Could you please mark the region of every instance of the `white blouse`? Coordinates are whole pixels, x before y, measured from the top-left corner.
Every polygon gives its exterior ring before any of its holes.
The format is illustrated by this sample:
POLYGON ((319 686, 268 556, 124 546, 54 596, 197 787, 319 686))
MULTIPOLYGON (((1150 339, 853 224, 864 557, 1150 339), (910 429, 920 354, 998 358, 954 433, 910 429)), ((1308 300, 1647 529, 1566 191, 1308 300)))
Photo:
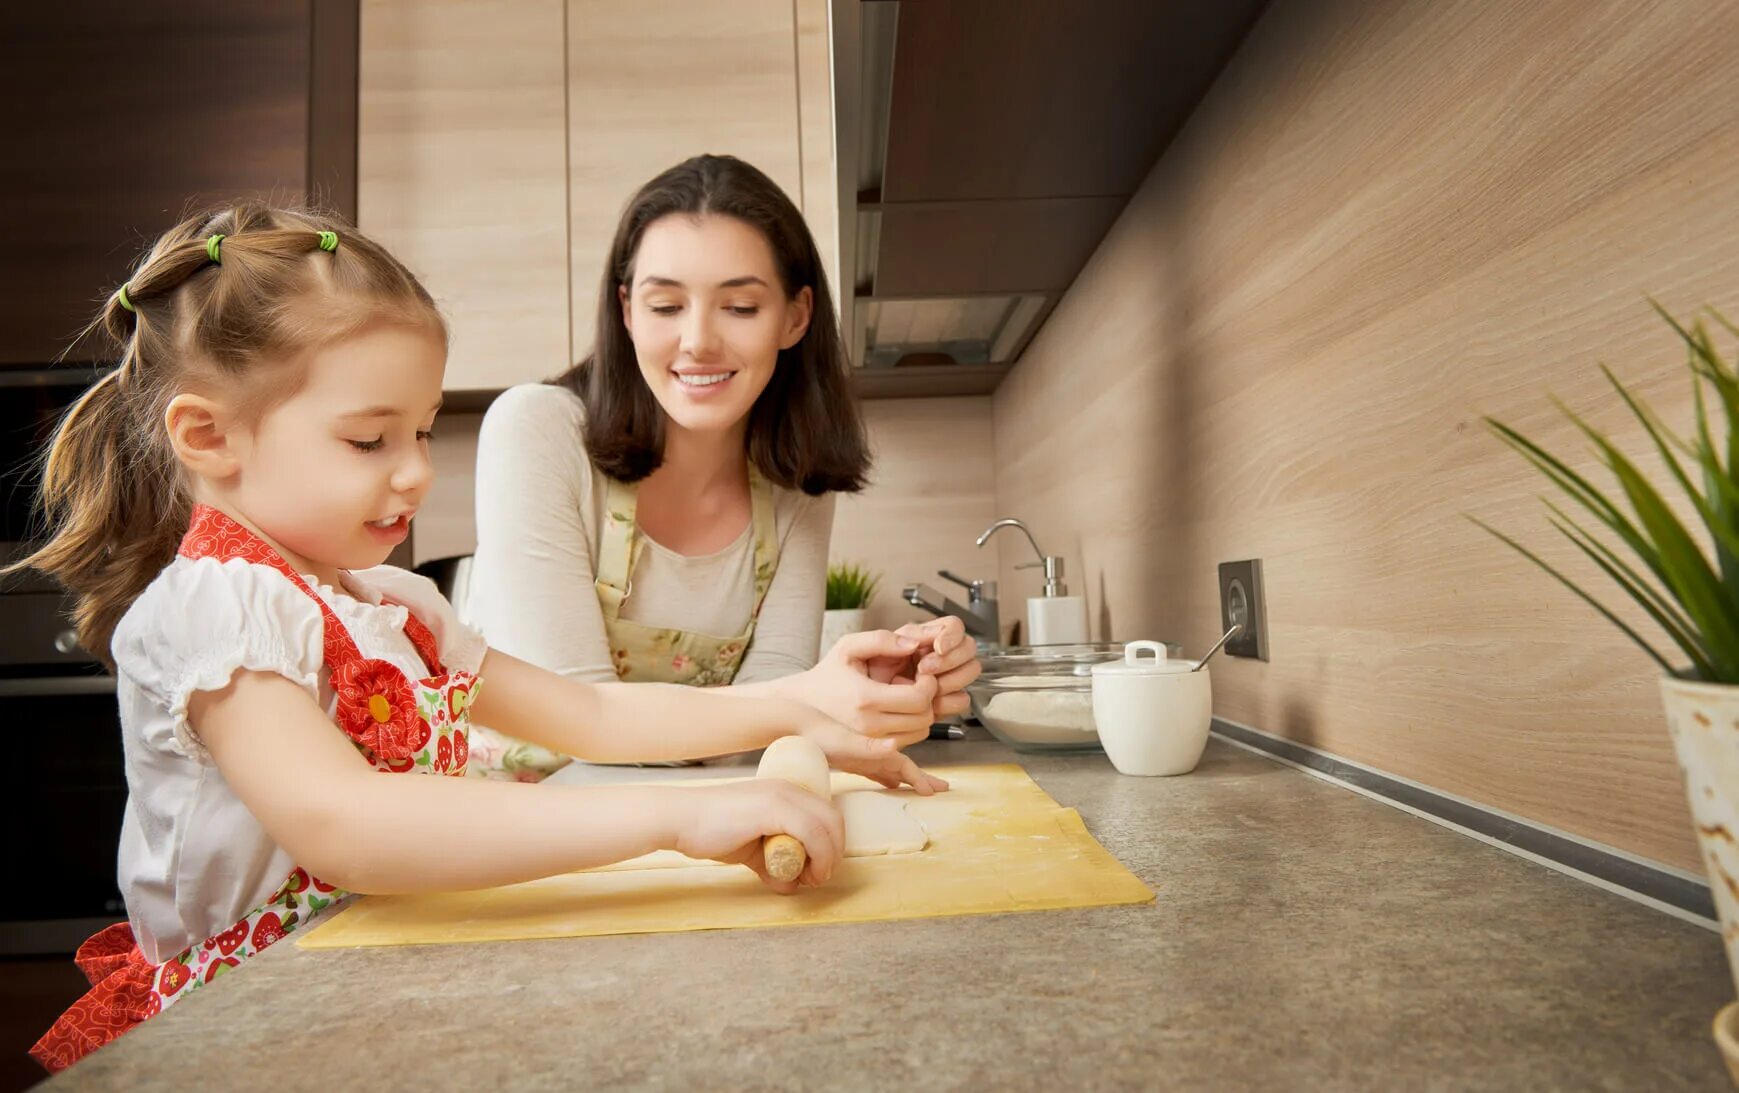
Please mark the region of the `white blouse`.
MULTIPOLYGON (((280 571, 241 560, 175 558, 142 594, 117 625, 112 644, 129 794, 119 848, 119 880, 136 940, 147 959, 158 963, 232 925, 274 894, 295 867, 228 785, 186 720, 193 693, 224 689, 238 670, 276 672, 302 686, 332 716, 336 703, 322 649, 323 620, 318 606, 280 571)), ((346 575, 340 590, 304 577, 344 624, 364 657, 386 660, 415 680, 429 674, 403 628, 407 606, 432 631, 445 668, 477 673, 487 649, 481 634, 461 624, 431 581, 401 569, 383 566, 346 575)))

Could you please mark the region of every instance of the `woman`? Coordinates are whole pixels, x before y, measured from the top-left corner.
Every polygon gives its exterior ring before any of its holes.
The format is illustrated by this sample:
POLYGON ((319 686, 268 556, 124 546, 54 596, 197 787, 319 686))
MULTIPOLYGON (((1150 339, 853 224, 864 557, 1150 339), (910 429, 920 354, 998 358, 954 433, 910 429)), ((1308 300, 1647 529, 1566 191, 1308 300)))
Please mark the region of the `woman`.
MULTIPOLYGON (((835 493, 862 489, 870 463, 862 422, 849 388, 849 366, 815 244, 798 210, 765 174, 734 157, 699 156, 660 174, 637 193, 622 217, 601 283, 593 354, 550 384, 511 388, 490 407, 480 434, 476 486, 479 541, 470 581, 470 618, 501 651, 579 679, 726 686, 734 693, 796 698, 862 731, 921 740, 933 718, 965 711, 964 686, 979 673, 975 646, 956 619, 846 637, 815 666, 835 493)), ((472 764, 499 775, 535 781, 567 760, 479 731, 472 764)))

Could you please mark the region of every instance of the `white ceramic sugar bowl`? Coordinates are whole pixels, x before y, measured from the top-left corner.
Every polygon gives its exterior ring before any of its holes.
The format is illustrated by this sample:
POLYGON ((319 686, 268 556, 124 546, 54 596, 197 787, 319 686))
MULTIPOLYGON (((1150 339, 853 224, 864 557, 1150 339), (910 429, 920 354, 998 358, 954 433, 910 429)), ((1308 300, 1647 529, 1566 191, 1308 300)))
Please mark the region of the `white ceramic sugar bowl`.
POLYGON ((1196 661, 1168 661, 1165 645, 1150 640, 1127 643, 1123 659, 1092 666, 1092 707, 1100 742, 1115 768, 1123 774, 1147 776, 1185 774, 1198 764, 1209 734, 1213 706, 1208 669, 1195 670, 1196 661))

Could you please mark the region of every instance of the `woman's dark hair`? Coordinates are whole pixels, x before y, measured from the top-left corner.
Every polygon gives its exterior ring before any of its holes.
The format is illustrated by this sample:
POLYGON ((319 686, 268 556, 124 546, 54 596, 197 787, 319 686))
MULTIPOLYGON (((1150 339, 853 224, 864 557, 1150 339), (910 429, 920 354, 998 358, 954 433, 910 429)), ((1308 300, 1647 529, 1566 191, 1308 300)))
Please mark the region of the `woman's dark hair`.
POLYGON ((663 460, 665 417, 641 373, 621 308, 618 288, 632 284, 634 262, 646 227, 665 216, 714 214, 734 217, 758 229, 770 244, 787 299, 809 286, 813 295, 812 315, 802 340, 780 353, 771 379, 749 413, 745 454, 771 483, 817 496, 832 491, 857 492, 866 484, 870 458, 863 422, 850 385, 850 365, 817 249, 799 210, 770 178, 749 163, 730 156, 705 155, 691 158, 659 174, 638 191, 621 217, 600 286, 593 353, 551 383, 572 389, 585 404, 584 437, 590 459, 603 472, 623 482, 637 482, 653 472, 663 460))

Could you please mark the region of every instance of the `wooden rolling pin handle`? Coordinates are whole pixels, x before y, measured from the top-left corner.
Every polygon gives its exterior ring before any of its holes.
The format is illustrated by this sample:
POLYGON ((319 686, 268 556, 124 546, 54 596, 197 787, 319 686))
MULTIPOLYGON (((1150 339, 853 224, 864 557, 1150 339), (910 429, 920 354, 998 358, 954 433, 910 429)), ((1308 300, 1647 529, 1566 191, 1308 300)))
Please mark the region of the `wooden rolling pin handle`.
POLYGON ((763 844, 765 866, 769 875, 778 880, 788 882, 796 880, 806 864, 807 856, 802 843, 791 835, 779 834, 765 837, 763 844))
MULTIPOLYGON (((757 777, 778 779, 792 783, 824 799, 831 797, 828 761, 819 745, 799 736, 786 736, 775 741, 766 749, 758 768, 757 777)), ((768 875, 782 882, 795 881, 802 872, 807 860, 806 850, 800 840, 788 834, 766 836, 763 841, 764 864, 768 875)))

